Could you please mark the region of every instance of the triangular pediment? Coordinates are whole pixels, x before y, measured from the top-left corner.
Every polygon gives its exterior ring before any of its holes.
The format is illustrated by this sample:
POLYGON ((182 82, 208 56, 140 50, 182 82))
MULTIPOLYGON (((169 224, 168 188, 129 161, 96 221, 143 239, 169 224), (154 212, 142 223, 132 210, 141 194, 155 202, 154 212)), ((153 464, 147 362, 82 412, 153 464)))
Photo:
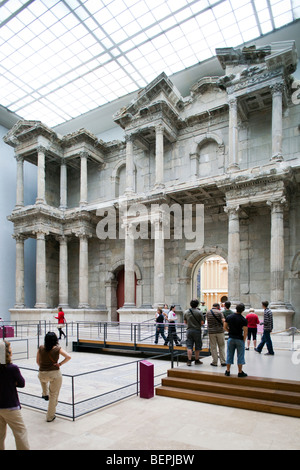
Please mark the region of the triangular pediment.
POLYGON ((181 106, 182 100, 180 93, 164 72, 155 79, 144 88, 139 91, 136 99, 135 99, 127 106, 120 109, 114 116, 114 121, 124 127, 124 121, 125 121, 139 115, 142 110, 155 104, 160 102, 164 103, 171 108, 175 112, 179 110, 181 106))
POLYGON ((44 124, 40 121, 26 120, 19 120, 6 135, 3 140, 9 145, 15 147, 19 142, 24 140, 37 133, 40 135, 48 136, 49 138, 55 135, 54 131, 49 128, 44 124))

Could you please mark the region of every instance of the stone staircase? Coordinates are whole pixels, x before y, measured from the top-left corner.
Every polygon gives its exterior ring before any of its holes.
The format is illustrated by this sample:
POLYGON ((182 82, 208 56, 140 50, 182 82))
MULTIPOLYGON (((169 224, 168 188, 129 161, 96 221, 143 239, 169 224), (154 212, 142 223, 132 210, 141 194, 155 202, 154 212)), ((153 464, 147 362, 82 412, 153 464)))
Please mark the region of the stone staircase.
POLYGON ((190 400, 220 405, 289 416, 300 418, 300 382, 266 378, 252 377, 239 378, 236 376, 227 377, 223 374, 197 371, 178 368, 168 370, 167 378, 162 378, 162 385, 156 388, 157 395, 190 400))

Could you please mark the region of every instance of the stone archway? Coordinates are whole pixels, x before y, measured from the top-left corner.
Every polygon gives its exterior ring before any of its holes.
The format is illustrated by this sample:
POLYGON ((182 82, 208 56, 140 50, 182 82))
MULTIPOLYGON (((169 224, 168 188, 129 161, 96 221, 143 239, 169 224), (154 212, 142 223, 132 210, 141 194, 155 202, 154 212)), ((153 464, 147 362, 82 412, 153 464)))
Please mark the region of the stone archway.
POLYGON ((228 254, 222 247, 216 246, 204 246, 202 249, 193 251, 183 262, 181 270, 180 280, 179 278, 180 297, 182 300, 182 305, 188 307, 193 294, 193 289, 192 285, 194 273, 197 266, 207 258, 211 256, 219 256, 228 262, 228 254))
POLYGON ((196 298, 205 303, 208 308, 212 308, 214 303, 221 303, 228 299, 228 264, 224 258, 216 254, 210 255, 201 258, 199 262, 195 263, 193 271, 191 284, 192 292, 192 298, 196 298))

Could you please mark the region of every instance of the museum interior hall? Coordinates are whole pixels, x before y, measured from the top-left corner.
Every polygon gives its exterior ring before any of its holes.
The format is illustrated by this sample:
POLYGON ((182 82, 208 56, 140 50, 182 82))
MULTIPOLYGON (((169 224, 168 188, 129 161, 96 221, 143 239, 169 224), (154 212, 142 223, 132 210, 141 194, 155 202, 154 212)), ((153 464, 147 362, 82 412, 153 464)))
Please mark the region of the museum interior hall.
MULTIPOLYGON (((297 351, 300 323, 300 0, 0 0, 0 302, 0 334, 10 328, 12 341, 26 330, 29 338, 28 352, 41 342, 45 324, 56 329, 58 308, 63 309, 67 320, 68 335, 65 346, 78 359, 78 372, 84 362, 80 353, 119 347, 125 349, 122 327, 135 352, 150 350, 165 354, 170 348, 155 340, 155 318, 158 309, 173 309, 180 338, 177 354, 186 354, 184 317, 193 298, 206 310, 229 301, 232 309, 244 303, 245 315, 253 308, 262 323, 266 312, 261 302, 268 301, 273 317, 273 343, 278 355, 277 367, 269 367, 267 359, 249 350, 251 373, 286 380, 299 381, 299 359, 291 353, 297 351), (284 360, 290 363, 284 377, 284 360)), ((151 419, 152 408, 155 416, 172 409, 173 399, 156 395, 145 417, 154 446, 159 445, 151 419)), ((126 421, 118 431, 112 404, 101 417, 112 424, 115 436, 100 440, 102 448, 113 448, 116 442, 121 445, 121 432, 126 432, 126 421)), ((176 411, 182 410, 180 421, 191 441, 184 441, 186 449, 202 447, 193 438, 184 415, 193 413, 180 402, 176 411)), ((203 340, 204 370, 211 375, 210 345, 205 324, 203 340)), ((251 436, 244 446, 257 446, 255 418, 251 414, 251 436)), ((197 403, 197 417, 204 406, 208 424, 211 404, 197 403)), ((260 446, 275 448, 280 441, 280 432, 271 443, 263 441, 260 446)), ((207 435, 203 448, 214 448, 213 433, 207 435)), ((78 444, 70 431, 64 428, 70 447, 78 444)), ((38 418, 26 409, 31 429, 38 418)), ((131 449, 137 447, 138 435, 132 433, 131 449)), ((179 436, 175 436, 170 448, 180 445, 179 436)), ((132 415, 130 398, 123 407, 132 415)), ((223 411, 223 419, 229 424, 233 419, 223 411)), ((97 436, 101 431, 92 414, 97 436)), ((90 435, 86 425, 84 445, 90 435)), ((291 440, 285 447, 300 445, 291 440)), ((281 421, 282 431, 290 425, 281 421)), ((37 434, 33 444, 38 448, 37 434)))

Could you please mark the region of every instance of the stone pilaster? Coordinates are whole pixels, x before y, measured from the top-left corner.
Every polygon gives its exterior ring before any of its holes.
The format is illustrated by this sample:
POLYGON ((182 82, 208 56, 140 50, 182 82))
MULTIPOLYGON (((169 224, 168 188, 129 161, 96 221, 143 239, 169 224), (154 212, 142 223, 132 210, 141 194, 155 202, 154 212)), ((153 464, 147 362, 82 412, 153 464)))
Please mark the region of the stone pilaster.
POLYGON ((239 210, 239 206, 232 207, 228 206, 224 208, 228 215, 228 294, 229 300, 234 306, 240 302, 240 233, 239 210))
POLYGON ((131 135, 127 135, 126 138, 126 185, 125 194, 130 195, 134 193, 135 184, 134 183, 134 166, 133 145, 133 136, 131 135))

